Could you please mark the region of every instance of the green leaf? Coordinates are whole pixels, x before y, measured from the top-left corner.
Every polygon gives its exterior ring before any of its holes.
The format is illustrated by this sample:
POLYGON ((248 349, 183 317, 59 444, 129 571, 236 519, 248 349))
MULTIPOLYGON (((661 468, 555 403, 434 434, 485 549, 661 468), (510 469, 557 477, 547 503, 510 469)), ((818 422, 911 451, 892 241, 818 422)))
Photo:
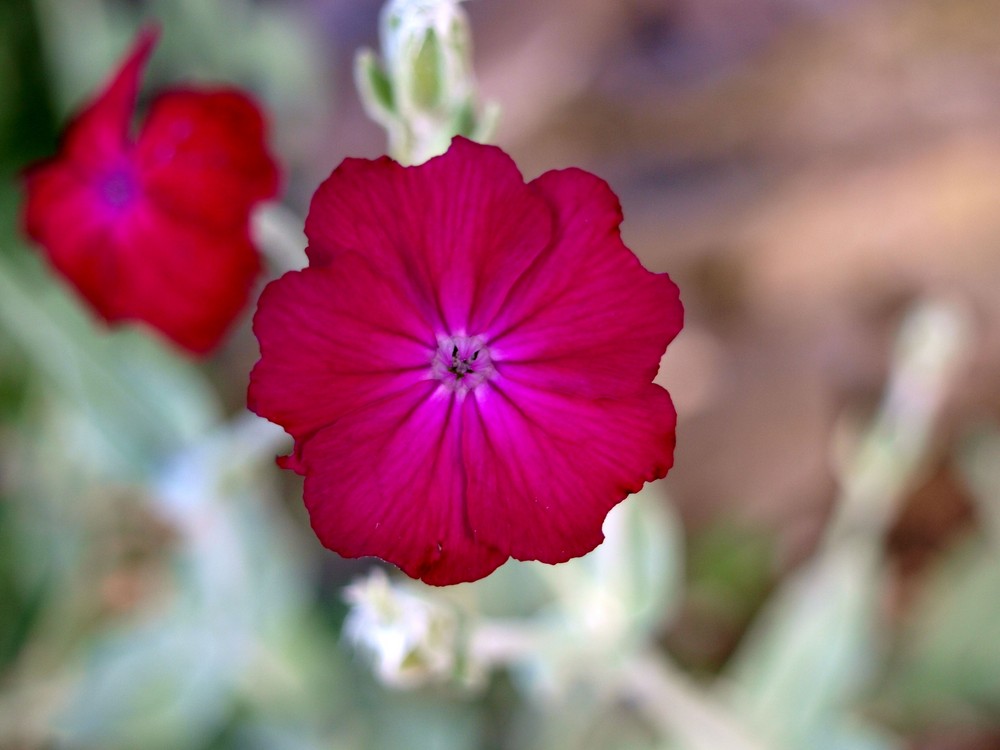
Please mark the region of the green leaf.
POLYGON ((971 711, 994 717, 1000 709, 1000 602, 1000 551, 977 539, 970 539, 953 549, 937 568, 900 639, 900 653, 883 692, 889 705, 907 719, 923 721, 966 715, 971 711))
POLYGON ((809 750, 900 750, 904 745, 900 740, 879 727, 857 720, 848 720, 821 730, 815 733, 808 746, 809 750))
POLYGON ((958 457, 958 462, 962 477, 970 490, 980 521, 984 526, 994 545, 1000 545, 1000 432, 992 425, 975 431, 963 441, 958 457))
POLYGON ((813 747, 817 737, 823 736, 830 724, 836 724, 859 698, 879 658, 876 648, 877 623, 875 617, 882 574, 875 549, 867 544, 848 544, 822 553, 789 579, 770 601, 736 653, 723 678, 733 686, 727 696, 734 708, 764 735, 775 738, 790 747, 813 747))
POLYGON ((88 661, 85 680, 68 710, 57 721, 57 728, 71 736, 75 745, 122 749, 140 747, 150 750, 182 750, 201 747, 218 729, 230 707, 234 667, 243 657, 239 634, 204 627, 204 623, 177 617, 153 620, 145 626, 102 641, 88 661))
POLYGON ((359 51, 355 59, 355 81, 361 101, 370 117, 384 126, 396 121, 398 117, 392 83, 372 50, 366 49, 359 51))
POLYGON ((98 323, 33 259, 18 263, 11 254, 0 253, 0 324, 39 373, 83 412, 86 424, 94 431, 96 451, 99 443, 107 448, 105 469, 134 479, 154 469, 158 461, 209 429, 217 420, 220 410, 217 398, 196 368, 167 349, 149 333, 132 330, 107 331, 98 327, 98 323))
MULTIPOLYGON (((211 439, 195 445, 166 465, 156 485, 157 510, 173 525, 176 535, 170 596, 164 601, 148 601, 144 610, 97 635, 88 652, 68 705, 58 719, 59 728, 80 745, 107 748, 144 748, 172 750, 201 747, 224 726, 242 689, 247 698, 270 704, 279 703, 282 692, 302 690, 302 671, 287 669, 299 662, 292 651, 302 644, 281 638, 303 618, 309 570, 288 536, 285 520, 266 504, 264 493, 272 489, 260 473, 271 465, 241 465, 238 459, 264 452, 250 450, 251 445, 269 440, 277 428, 256 418, 239 421, 211 439)), ((332 710, 329 699, 323 710, 332 710)))
POLYGON ((371 750, 397 750, 401 748, 433 748, 437 750, 478 750, 484 743, 481 712, 472 703, 456 700, 444 694, 433 691, 381 693, 370 707, 372 722, 372 736, 365 746, 371 750))
POLYGON ((433 29, 428 29, 421 45, 413 61, 411 99, 418 107, 430 110, 440 105, 443 93, 442 80, 442 55, 437 35, 433 29))
POLYGON ((642 643, 666 619, 670 617, 678 603, 682 582, 682 562, 683 540, 674 512, 659 493, 659 485, 648 485, 640 492, 627 498, 609 513, 604 524, 605 541, 589 554, 557 566, 533 564, 534 569, 549 584, 556 596, 557 609, 568 619, 573 631, 582 627, 581 634, 585 637, 601 634, 601 648, 611 653, 642 643))

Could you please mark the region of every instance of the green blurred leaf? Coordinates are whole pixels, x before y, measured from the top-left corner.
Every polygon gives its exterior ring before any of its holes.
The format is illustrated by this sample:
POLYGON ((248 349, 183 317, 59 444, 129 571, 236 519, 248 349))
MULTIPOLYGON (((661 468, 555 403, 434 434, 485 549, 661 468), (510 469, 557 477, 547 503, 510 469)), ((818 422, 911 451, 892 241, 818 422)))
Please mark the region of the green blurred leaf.
MULTIPOLYGON (((658 485, 648 485, 642 491, 627 498, 612 510, 604 524, 605 541, 589 554, 556 566, 511 561, 483 581, 450 588, 443 595, 469 608, 494 617, 520 616, 542 612, 555 619, 565 619, 571 632, 579 637, 597 639, 583 647, 593 652, 596 648, 615 652, 642 641, 673 612, 678 603, 682 581, 682 558, 683 538, 673 509, 660 494, 658 485)), ((568 632, 564 645, 570 652, 582 645, 571 643, 568 632)))
POLYGON ((688 578, 693 586, 712 596, 716 597, 738 613, 743 613, 756 605, 769 583, 774 567, 774 540, 770 534, 722 521, 693 536, 689 543, 688 568, 688 578))
POLYGON ((471 98, 456 110, 452 124, 452 128, 455 133, 471 139, 476 140, 475 135, 479 126, 479 117, 475 101, 471 98))
POLYGON ((89 657, 85 680, 69 708, 57 721, 58 729, 71 737, 75 745, 128 750, 139 747, 149 750, 182 750, 201 747, 211 738, 231 707, 234 667, 245 656, 242 652, 249 645, 236 633, 205 627, 205 623, 178 617, 156 619, 142 627, 103 640, 89 657))
POLYGON ((995 546, 1000 544, 1000 433, 993 424, 974 432, 962 442, 958 456, 958 462, 962 476, 970 490, 980 519, 995 546))
POLYGON ((1000 641, 1000 436, 992 425, 974 432, 962 445, 957 461, 974 500, 985 535, 967 538, 955 545, 938 561, 900 637, 897 656, 883 691, 884 704, 893 712, 918 723, 966 716, 971 713, 993 714, 1000 709, 1000 653, 996 646, 1000 641))
POLYGON ((0 324, 42 376, 78 406, 87 417, 83 426, 92 428, 95 452, 101 442, 107 447, 106 468, 134 478, 152 470, 160 460, 204 432, 220 417, 216 396, 198 371, 144 332, 129 330, 110 332, 99 329, 97 324, 37 260, 22 257, 19 263, 10 253, 0 253, 0 324))
POLYGON ((149 601, 144 611, 95 637, 70 703, 59 719, 60 729, 81 744, 114 748, 197 748, 219 734, 241 693, 263 702, 263 696, 302 689, 300 672, 287 670, 299 661, 284 651, 300 645, 281 638, 304 614, 308 565, 287 534, 286 521, 265 503, 264 494, 271 488, 261 473, 260 457, 273 454, 269 448, 282 431, 261 419, 249 416, 189 448, 166 464, 152 492, 158 513, 173 524, 178 536, 173 557, 173 590, 165 601, 149 601), (266 680, 265 687, 253 685, 251 674, 266 680))
POLYGON ((29 161, 40 157, 52 150, 56 142, 55 119, 49 96, 50 92, 42 60, 32 0, 7 0, 0 4, 0 176, 22 167, 29 161))
POLYGON ((940 563, 900 638, 898 658, 888 678, 883 694, 888 704, 909 719, 923 721, 966 715, 971 711, 994 717, 1000 708, 1000 551, 977 539, 970 539, 957 546, 940 563))
POLYGON ((660 625, 672 616, 678 607, 683 585, 683 555, 684 541, 679 521, 673 508, 659 492, 660 485, 654 484, 627 498, 612 511, 605 523, 606 541, 593 553, 581 559, 581 566, 589 568, 598 586, 615 594, 623 604, 626 614, 640 640, 644 640, 660 625))
POLYGON ((859 721, 848 720, 816 732, 808 745, 808 750, 897 750, 903 748, 903 743, 897 738, 877 726, 859 721))
POLYGON ((433 691, 414 692, 385 692, 378 695, 376 701, 369 706, 372 723, 371 737, 365 742, 365 750, 398 750, 402 748, 432 748, 436 750, 479 750, 483 745, 481 712, 474 703, 454 699, 446 694, 433 691))
POLYGON ((412 79, 412 99, 418 107, 432 109, 440 105, 442 94, 442 64, 440 45, 436 32, 432 29, 428 29, 413 62, 412 79))
POLYGON ((876 640, 878 628, 875 616, 883 572, 872 544, 845 544, 840 547, 825 551, 795 574, 773 596, 739 648, 723 678, 732 686, 726 695, 737 712, 761 732, 791 747, 812 747, 831 725, 837 725, 859 698, 859 691, 866 685, 877 662, 876 640))
POLYGON ((23 411, 27 405, 31 388, 31 369, 23 352, 19 350, 9 336, 0 327, 0 426, 8 422, 15 426, 24 418, 23 411))
POLYGON ((355 81, 359 96, 369 116, 374 120, 384 126, 388 126, 396 120, 398 116, 395 108, 392 84, 373 51, 366 49, 358 53, 355 60, 355 81))
POLYGON ((42 606, 46 589, 44 582, 35 580, 26 586, 21 570, 19 528, 13 515, 15 510, 13 498, 0 494, 0 601, 3 605, 0 609, 0 673, 13 661, 27 641, 33 625, 42 606))
POLYGON ((589 621, 607 634, 643 642, 659 624, 671 616, 678 603, 682 582, 683 554, 683 538, 673 509, 659 493, 659 485, 647 485, 642 491, 627 498, 610 512, 604 523, 605 541, 591 553, 558 566, 535 565, 536 570, 557 594, 559 605, 574 623, 589 621))
POLYGON ((764 597, 774 574, 774 538, 763 531, 743 527, 727 522, 720 522, 694 535, 689 542, 688 566, 689 596, 696 600, 698 606, 709 609, 713 618, 727 627, 741 627, 764 597))
POLYGON ((287 724, 266 721, 255 717, 239 724, 233 731, 229 741, 210 750, 362 750, 361 744, 341 732, 325 735, 300 724, 287 724))
POLYGON ((608 701, 598 694, 581 689, 576 691, 566 701, 549 701, 527 702, 520 707, 514 731, 504 747, 513 747, 525 750, 663 750, 656 731, 628 704, 608 701))

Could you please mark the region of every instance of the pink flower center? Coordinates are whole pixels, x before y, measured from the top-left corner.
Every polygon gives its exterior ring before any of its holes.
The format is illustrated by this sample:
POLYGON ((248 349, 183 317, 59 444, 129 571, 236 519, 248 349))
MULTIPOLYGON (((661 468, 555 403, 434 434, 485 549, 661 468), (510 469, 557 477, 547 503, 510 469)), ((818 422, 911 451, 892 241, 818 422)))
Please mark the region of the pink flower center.
POLYGON ((439 337, 438 346, 431 365, 431 372, 448 390, 463 395, 495 376, 496 372, 489 350, 482 336, 473 336, 457 335, 439 337))
POLYGON ((119 168, 107 173, 102 179, 99 185, 100 194, 108 206, 114 209, 122 209, 128 206, 139 193, 139 186, 132 172, 125 168, 119 168))

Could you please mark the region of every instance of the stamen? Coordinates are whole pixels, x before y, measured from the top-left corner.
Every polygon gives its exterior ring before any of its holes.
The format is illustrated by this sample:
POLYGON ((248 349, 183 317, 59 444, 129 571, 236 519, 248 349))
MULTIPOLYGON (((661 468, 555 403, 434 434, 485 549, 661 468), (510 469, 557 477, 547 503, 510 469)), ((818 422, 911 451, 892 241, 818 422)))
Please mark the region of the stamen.
POLYGON ((495 376, 496 371, 482 336, 471 337, 460 335, 439 338, 437 351, 431 364, 431 375, 440 381, 449 391, 464 394, 474 389, 486 380, 495 376))

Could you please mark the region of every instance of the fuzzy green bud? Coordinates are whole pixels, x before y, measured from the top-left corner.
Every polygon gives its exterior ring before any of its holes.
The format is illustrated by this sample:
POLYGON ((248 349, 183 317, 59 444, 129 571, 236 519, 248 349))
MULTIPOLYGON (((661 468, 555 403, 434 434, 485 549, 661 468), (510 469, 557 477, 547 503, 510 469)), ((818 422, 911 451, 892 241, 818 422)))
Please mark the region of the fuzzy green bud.
POLYGON ((388 130, 390 154, 403 163, 416 164, 445 151, 454 135, 462 135, 479 141, 487 139, 497 116, 495 106, 479 110, 472 66, 471 43, 468 20, 458 0, 390 0, 383 9, 380 21, 381 61, 372 50, 362 50, 356 58, 355 75, 361 99, 369 115, 388 130))
POLYGON ((375 570, 369 576, 348 586, 344 595, 350 609, 344 624, 344 635, 355 647, 369 656, 375 673, 380 681, 391 687, 406 688, 449 679, 455 673, 458 647, 457 620, 455 613, 446 607, 415 593, 411 589, 391 583, 383 571, 375 570))

